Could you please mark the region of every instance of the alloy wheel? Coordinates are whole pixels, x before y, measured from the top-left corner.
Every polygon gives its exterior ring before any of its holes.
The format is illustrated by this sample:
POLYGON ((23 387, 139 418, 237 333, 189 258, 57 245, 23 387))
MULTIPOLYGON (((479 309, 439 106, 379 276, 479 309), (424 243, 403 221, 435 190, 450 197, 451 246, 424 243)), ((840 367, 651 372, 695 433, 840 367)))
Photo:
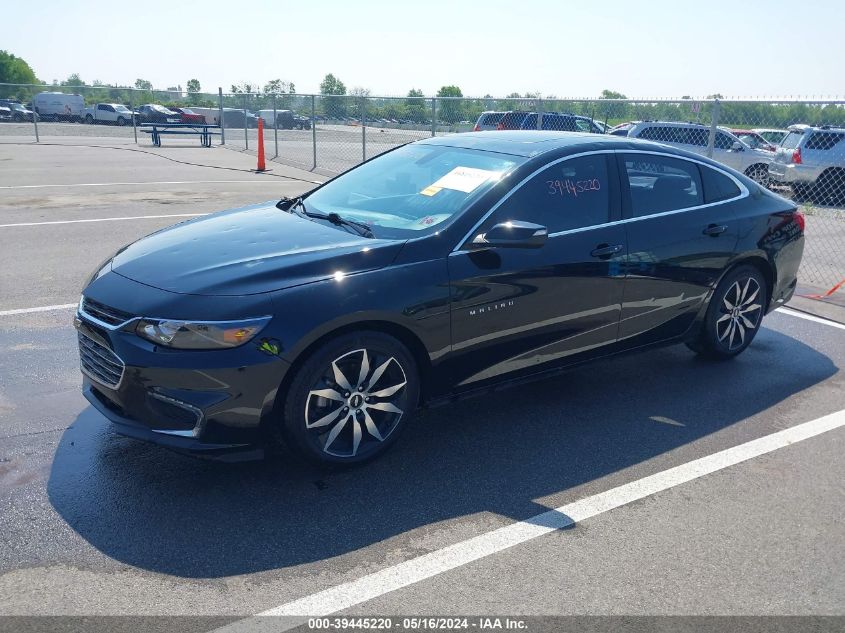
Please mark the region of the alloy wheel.
POLYGON ((734 281, 727 290, 719 307, 721 316, 715 321, 717 340, 731 352, 745 345, 746 340, 757 327, 762 315, 762 305, 759 301, 761 289, 757 280, 751 277, 734 281))
POLYGON ((407 378, 401 364, 395 357, 365 349, 358 349, 346 353, 332 361, 308 393, 305 408, 305 426, 325 454, 341 458, 360 457, 377 450, 396 428, 407 407, 407 378))

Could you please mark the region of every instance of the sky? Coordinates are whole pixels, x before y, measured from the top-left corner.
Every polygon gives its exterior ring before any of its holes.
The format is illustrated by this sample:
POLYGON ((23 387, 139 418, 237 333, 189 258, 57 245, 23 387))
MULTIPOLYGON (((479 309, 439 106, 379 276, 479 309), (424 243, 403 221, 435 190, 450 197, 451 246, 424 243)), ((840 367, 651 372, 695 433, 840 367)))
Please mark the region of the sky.
POLYGON ((577 1, 488 0, 483 2, 374 0, 282 0, 238 2, 231 0, 146 0, 131 3, 83 0, 41 0, 5 3, 0 24, 0 47, 28 61, 39 78, 49 83, 77 72, 89 85, 93 80, 130 85, 140 77, 163 89, 196 78, 209 93, 245 80, 260 85, 275 78, 293 82, 300 93, 318 92, 322 77, 331 72, 349 88, 362 87, 374 95, 404 95, 413 87, 431 96, 443 85, 458 85, 465 96, 502 96, 514 92, 563 97, 596 97, 606 88, 633 98, 703 97, 717 92, 726 97, 824 97, 845 95, 845 41, 841 29, 845 14, 843 0, 701 0, 577 1))

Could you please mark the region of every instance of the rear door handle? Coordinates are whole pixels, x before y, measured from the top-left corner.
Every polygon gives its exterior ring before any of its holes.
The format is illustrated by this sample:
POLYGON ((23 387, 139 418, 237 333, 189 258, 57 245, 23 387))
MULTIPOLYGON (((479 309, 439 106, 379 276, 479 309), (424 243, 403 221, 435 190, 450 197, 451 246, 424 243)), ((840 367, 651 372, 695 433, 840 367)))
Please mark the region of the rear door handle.
POLYGON ((604 258, 609 257, 623 250, 624 246, 622 245, 615 245, 599 244, 591 253, 592 257, 600 258, 604 258))
POLYGON ((712 236, 716 236, 720 235, 729 229, 726 225, 722 225, 710 224, 703 230, 703 234, 712 236))

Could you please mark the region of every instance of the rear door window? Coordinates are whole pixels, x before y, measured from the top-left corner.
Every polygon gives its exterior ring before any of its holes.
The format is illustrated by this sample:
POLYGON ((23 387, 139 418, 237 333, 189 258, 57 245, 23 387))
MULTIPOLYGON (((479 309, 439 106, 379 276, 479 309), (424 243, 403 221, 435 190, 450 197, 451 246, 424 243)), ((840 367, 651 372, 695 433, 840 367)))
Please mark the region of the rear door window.
POLYGON ((704 203, 709 203, 718 202, 731 199, 739 196, 741 192, 739 188, 733 180, 726 175, 714 169, 703 165, 699 165, 702 182, 704 198, 704 203))
POLYGON ((701 178, 697 163, 670 157, 647 154, 622 154, 625 170, 629 185, 632 217, 640 217, 697 206, 705 203, 701 178))
POLYGON ((832 132, 814 132, 809 138, 805 145, 805 149, 810 150, 831 150, 842 140, 843 134, 832 132))
POLYGON ((714 142, 714 146, 716 149, 729 150, 732 148, 734 141, 731 137, 726 134, 721 132, 717 132, 714 142))

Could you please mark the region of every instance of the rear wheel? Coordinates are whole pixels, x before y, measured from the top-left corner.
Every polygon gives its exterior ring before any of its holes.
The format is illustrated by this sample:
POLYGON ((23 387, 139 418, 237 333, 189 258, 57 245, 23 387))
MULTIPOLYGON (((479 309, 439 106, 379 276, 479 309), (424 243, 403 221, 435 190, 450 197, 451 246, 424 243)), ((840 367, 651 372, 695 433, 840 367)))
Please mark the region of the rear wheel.
POLYGON ((756 164, 758 165, 753 165, 746 169, 745 174, 760 185, 764 187, 769 187, 770 181, 767 165, 763 164, 756 164))
POLYGON ((727 275, 716 288, 707 311, 702 329, 697 340, 687 343, 689 347, 703 356, 714 359, 727 359, 736 356, 749 346, 760 327, 767 302, 767 292, 765 280, 759 270, 752 266, 741 266, 727 275))
POLYGON ((94 123, 94 120, 93 115, 89 114, 88 113, 85 117, 85 123, 89 124, 89 125, 94 123))
POLYGON ((401 431, 414 414, 419 398, 419 376, 415 361, 405 346, 391 336, 378 332, 357 332, 340 336, 325 343, 312 354, 297 371, 285 398, 281 431, 286 442, 305 458, 319 463, 349 465, 365 462, 385 452, 397 439, 401 431))
POLYGON ((127 123, 126 119, 123 117, 118 117, 116 123, 119 126, 125 126, 127 123))
POLYGON ((818 179, 814 188, 813 195, 814 201, 819 204, 829 204, 836 205, 845 201, 845 170, 834 169, 830 169, 822 173, 818 179))

